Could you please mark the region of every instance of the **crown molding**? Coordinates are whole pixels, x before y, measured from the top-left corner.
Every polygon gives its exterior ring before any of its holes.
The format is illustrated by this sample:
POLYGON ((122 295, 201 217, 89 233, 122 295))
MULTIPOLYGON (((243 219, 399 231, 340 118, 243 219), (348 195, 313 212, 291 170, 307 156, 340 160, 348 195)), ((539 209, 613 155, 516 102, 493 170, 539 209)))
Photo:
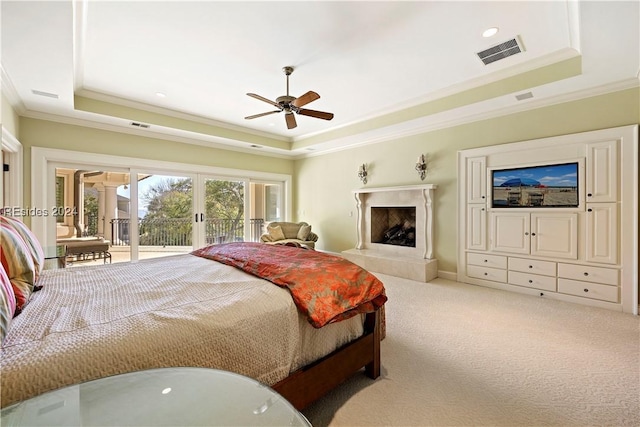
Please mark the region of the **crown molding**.
MULTIPOLYGON (((156 106, 111 95, 85 88, 81 88, 74 93, 79 96, 95 100, 152 113, 171 117, 226 129, 229 130, 282 141, 292 143, 292 138, 256 130, 219 121, 188 113, 156 106)), ((152 124, 158 126, 157 122, 152 124)))
MULTIPOLYGON (((631 78, 587 89, 575 91, 570 93, 529 101, 525 103, 478 113, 471 113, 454 117, 448 117, 451 111, 428 116, 364 133, 346 137, 331 141, 331 145, 339 145, 325 149, 318 149, 314 152, 304 153, 298 153, 296 159, 312 157, 394 140, 480 121, 492 119, 518 113, 584 99, 616 92, 640 87, 640 79, 631 78)), ((464 110, 464 106, 457 110, 464 110)))
POLYGON ((23 115, 27 110, 14 85, 11 79, 2 64, 0 64, 1 87, 2 93, 7 99, 10 104, 15 110, 19 115, 23 115))
MULTIPOLYGON (((287 159, 291 159, 292 155, 289 151, 279 150, 266 146, 262 146, 259 148, 251 147, 252 144, 246 142, 227 139, 225 138, 199 134, 203 138, 191 138, 184 135, 180 135, 170 132, 177 130, 163 127, 159 125, 155 125, 149 129, 140 129, 129 127, 129 120, 114 118, 109 118, 114 123, 108 123, 104 120, 93 120, 88 118, 76 117, 45 112, 27 110, 22 116, 28 118, 84 127, 144 137, 202 146, 206 147, 255 155, 287 159), (157 129, 167 129, 163 132, 158 132, 157 129)), ((81 114, 93 114, 84 112, 81 114)))

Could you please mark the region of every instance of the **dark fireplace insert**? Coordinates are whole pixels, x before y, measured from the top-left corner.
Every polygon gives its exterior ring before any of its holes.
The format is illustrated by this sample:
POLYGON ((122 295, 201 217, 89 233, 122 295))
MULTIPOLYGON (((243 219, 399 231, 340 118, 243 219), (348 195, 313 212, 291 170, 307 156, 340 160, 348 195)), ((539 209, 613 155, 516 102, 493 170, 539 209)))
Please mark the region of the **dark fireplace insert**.
POLYGON ((399 246, 416 247, 416 242, 415 224, 416 212, 416 207, 371 207, 371 243, 387 244, 399 246))

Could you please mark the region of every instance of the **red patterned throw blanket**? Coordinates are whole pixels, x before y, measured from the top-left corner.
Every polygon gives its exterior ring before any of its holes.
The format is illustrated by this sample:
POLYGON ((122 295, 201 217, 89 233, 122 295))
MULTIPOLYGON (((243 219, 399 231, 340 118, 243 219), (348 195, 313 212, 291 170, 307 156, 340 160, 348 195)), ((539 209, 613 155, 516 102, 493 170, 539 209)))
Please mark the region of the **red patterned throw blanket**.
POLYGON ((314 327, 319 328, 327 324, 346 319, 360 313, 372 312, 383 305, 387 301, 383 283, 367 271, 347 260, 340 257, 316 251, 294 247, 245 242, 214 245, 195 250, 192 254, 233 266, 248 273, 267 280, 279 286, 288 288, 296 305, 314 327))

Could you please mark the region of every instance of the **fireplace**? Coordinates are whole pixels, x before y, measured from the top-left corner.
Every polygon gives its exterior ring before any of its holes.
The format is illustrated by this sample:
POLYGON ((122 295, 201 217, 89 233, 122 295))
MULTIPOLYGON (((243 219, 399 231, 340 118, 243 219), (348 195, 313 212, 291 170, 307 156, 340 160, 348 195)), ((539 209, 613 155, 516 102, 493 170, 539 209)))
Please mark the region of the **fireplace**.
POLYGON ((416 207, 385 207, 371 206, 370 234, 372 243, 376 243, 400 246, 416 247, 416 207))
POLYGON ((437 261, 433 256, 433 194, 437 186, 432 184, 410 186, 377 188, 365 188, 354 191, 357 208, 357 243, 355 249, 343 251, 342 255, 351 261, 371 271, 378 272, 425 282, 437 277, 437 261))

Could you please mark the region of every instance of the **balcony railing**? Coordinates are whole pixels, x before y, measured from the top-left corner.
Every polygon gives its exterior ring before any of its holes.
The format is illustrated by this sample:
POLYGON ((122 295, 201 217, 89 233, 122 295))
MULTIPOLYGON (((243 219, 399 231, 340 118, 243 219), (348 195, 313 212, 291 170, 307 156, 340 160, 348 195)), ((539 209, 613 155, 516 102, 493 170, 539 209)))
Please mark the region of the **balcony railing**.
MULTIPOLYGON (((143 219, 138 219, 139 244, 146 246, 192 246, 192 218, 178 219, 165 218, 161 219, 143 219)), ((244 220, 205 219, 205 240, 207 244, 213 244, 244 241, 244 220)), ((119 246, 130 246, 130 219, 112 219, 111 223, 112 237, 112 245, 119 246)), ((250 219, 250 230, 249 241, 258 241, 263 229, 264 219, 250 219)))

